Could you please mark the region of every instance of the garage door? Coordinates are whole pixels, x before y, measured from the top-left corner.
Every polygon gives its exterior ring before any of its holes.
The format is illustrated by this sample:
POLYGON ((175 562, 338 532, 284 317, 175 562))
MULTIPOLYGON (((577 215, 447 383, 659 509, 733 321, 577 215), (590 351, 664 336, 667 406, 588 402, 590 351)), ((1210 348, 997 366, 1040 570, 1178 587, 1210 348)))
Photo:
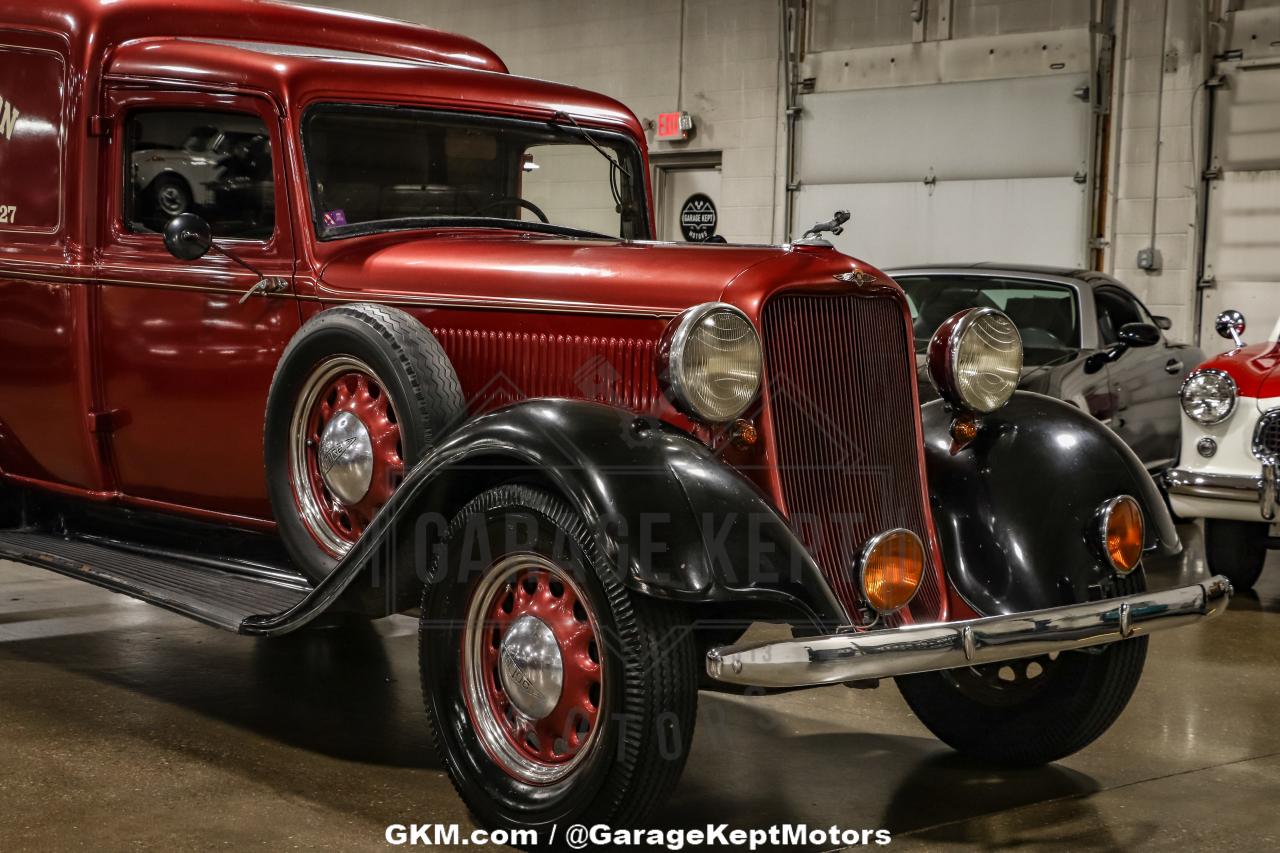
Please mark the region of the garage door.
POLYGON ((795 236, 841 207, 852 212, 852 220, 835 243, 840 249, 882 267, 931 262, 997 261, 1072 266, 1086 265, 1087 190, 1085 179, 1092 126, 1091 108, 1074 93, 1086 83, 1086 75, 1060 75, 823 93, 805 95, 797 128, 797 171, 801 186, 795 201, 795 236))
POLYGON ((1280 319, 1280 59, 1267 64, 1244 60, 1220 64, 1224 84, 1214 90, 1213 179, 1209 183, 1209 201, 1205 253, 1205 276, 1210 285, 1202 291, 1201 343, 1206 352, 1224 351, 1229 344, 1214 333, 1214 317, 1223 309, 1234 308, 1245 313, 1249 329, 1245 339, 1254 342, 1271 333, 1280 319))

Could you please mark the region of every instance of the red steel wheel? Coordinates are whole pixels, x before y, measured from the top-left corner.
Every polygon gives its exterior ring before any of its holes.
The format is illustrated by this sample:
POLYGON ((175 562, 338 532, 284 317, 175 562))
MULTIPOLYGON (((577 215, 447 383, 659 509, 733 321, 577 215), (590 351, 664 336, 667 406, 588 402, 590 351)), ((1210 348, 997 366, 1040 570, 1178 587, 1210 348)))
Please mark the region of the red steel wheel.
POLYGON ((468 606, 461 664, 465 699, 472 724, 490 758, 511 777, 528 784, 547 785, 566 777, 587 757, 597 741, 604 692, 603 639, 589 601, 569 573, 542 555, 524 553, 507 556, 493 566, 475 589, 468 606))
POLYGON ((406 469, 399 418, 390 394, 371 368, 358 359, 346 355, 329 358, 318 365, 304 385, 295 405, 290 433, 291 451, 291 484, 301 520, 316 541, 334 558, 345 554, 404 479, 406 469))

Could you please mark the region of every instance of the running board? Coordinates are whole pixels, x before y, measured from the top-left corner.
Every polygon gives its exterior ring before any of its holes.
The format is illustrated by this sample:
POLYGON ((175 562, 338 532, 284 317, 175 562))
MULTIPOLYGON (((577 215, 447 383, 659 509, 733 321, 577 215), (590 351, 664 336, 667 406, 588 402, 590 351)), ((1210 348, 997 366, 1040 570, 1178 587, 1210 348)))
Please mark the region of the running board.
POLYGON ((258 564, 240 566, 233 561, 216 561, 169 551, 157 552, 136 546, 90 538, 66 538, 35 530, 0 530, 0 558, 39 567, 130 596, 218 628, 239 632, 247 618, 282 614, 300 605, 314 590, 300 575, 282 570, 268 571, 258 564))

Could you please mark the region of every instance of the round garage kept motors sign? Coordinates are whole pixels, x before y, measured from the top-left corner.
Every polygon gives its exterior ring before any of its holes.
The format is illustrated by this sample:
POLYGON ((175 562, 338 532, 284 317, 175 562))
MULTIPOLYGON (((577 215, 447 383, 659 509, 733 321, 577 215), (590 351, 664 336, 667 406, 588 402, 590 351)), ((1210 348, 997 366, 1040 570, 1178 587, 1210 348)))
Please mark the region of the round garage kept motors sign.
POLYGON ((695 193, 686 200, 681 208, 680 219, 681 229, 684 239, 689 242, 706 242, 715 236, 718 222, 718 215, 714 203, 710 197, 701 193, 695 193))

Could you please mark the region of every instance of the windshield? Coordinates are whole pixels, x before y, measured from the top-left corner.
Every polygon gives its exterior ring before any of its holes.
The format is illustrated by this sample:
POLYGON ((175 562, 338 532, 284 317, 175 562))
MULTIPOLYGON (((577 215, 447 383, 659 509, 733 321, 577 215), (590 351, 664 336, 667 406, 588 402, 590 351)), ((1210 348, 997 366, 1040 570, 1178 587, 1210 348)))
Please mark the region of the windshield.
POLYGON ((621 134, 580 128, 571 121, 538 122, 459 115, 414 108, 340 105, 321 105, 308 111, 302 128, 317 232, 322 240, 395 229, 456 225, 518 227, 576 235, 641 239, 648 236, 643 163, 637 145, 621 134))
POLYGON ((1024 349, 1024 363, 1029 366, 1040 365, 1062 359, 1080 347, 1080 327, 1078 305, 1074 288, 1062 284, 1010 278, 953 275, 894 277, 905 291, 909 301, 914 325, 916 352, 923 353, 936 329, 956 312, 973 307, 993 307, 1007 314, 1020 331, 1024 349))

